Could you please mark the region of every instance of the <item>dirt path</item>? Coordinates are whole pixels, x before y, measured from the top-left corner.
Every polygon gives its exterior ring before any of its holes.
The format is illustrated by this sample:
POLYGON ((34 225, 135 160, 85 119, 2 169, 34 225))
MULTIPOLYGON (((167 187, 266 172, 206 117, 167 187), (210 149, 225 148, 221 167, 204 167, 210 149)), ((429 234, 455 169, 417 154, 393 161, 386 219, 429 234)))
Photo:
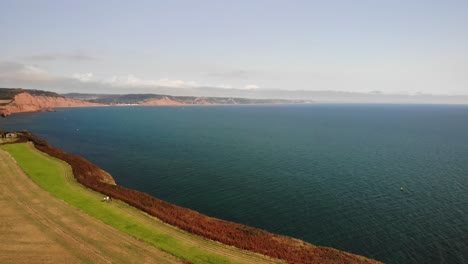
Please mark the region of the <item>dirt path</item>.
POLYGON ((53 196, 39 187, 22 171, 11 157, 4 151, 0 149, 0 263, 180 263, 178 259, 149 245, 124 234, 85 214, 53 196))

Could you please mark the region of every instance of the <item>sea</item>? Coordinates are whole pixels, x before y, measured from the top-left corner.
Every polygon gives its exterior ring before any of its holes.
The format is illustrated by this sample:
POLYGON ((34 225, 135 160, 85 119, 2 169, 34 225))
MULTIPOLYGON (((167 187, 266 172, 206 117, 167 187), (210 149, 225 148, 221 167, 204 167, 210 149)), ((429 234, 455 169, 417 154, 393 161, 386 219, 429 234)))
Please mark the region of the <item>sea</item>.
POLYGON ((145 107, 139 106, 78 108, 59 109, 49 113, 23 113, 0 119, 0 129, 9 131, 28 130, 45 139, 56 147, 84 157, 110 173, 120 185, 145 192, 169 202, 196 210, 207 215, 263 229, 275 233, 301 239, 316 245, 331 247, 376 259, 388 263, 468 263, 468 106, 455 105, 337 104, 312 104, 306 105, 204 106, 145 107))

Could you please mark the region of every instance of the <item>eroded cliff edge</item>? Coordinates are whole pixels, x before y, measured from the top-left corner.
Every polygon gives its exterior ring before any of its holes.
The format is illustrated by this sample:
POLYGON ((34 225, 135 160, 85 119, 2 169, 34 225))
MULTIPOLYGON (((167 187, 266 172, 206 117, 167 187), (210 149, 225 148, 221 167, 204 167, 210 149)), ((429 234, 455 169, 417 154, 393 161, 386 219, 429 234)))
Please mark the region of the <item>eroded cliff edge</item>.
POLYGON ((103 104, 84 101, 76 99, 67 98, 51 92, 38 91, 34 90, 12 89, 7 89, 0 100, 0 116, 8 116, 15 113, 28 112, 51 111, 55 108, 64 107, 77 107, 100 106, 103 104))

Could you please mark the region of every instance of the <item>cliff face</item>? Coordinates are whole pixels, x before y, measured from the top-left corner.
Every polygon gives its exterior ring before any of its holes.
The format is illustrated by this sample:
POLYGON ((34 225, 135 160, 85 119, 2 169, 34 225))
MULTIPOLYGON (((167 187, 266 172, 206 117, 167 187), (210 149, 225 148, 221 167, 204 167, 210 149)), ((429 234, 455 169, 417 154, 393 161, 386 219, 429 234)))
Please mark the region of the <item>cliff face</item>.
POLYGON ((253 99, 243 98, 221 97, 206 97, 184 96, 177 96, 157 94, 89 94, 71 93, 69 94, 65 94, 66 97, 71 98, 109 105, 125 105, 129 104, 134 105, 226 105, 249 104, 298 104, 311 103, 311 101, 299 100, 266 99, 253 99))
POLYGON ((78 175, 84 179, 96 181, 107 184, 112 186, 117 184, 111 175, 97 166, 91 163, 83 158, 82 157, 66 153, 58 149, 53 147, 46 141, 41 139, 35 135, 27 131, 21 131, 16 133, 17 135, 17 139, 14 143, 26 142, 31 141, 36 148, 52 156, 60 159, 65 161, 72 167, 74 175, 78 175))
POLYGON ((160 99, 155 99, 140 103, 140 105, 154 105, 169 106, 173 106, 186 104, 183 102, 177 101, 167 97, 167 96, 160 99))
POLYGON ((59 107, 76 107, 95 106, 99 106, 103 104, 87 102, 79 100, 56 96, 32 95, 26 92, 22 92, 14 96, 13 100, 7 104, 0 107, 0 115, 7 116, 15 113, 26 112, 33 112, 49 110, 59 107))

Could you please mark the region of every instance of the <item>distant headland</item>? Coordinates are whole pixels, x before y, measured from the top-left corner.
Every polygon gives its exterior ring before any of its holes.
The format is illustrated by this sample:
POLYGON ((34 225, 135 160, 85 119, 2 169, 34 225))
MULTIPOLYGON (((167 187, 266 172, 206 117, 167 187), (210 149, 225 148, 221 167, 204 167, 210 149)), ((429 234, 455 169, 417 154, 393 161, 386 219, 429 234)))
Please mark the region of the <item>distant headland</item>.
POLYGON ((255 99, 224 97, 205 97, 183 96, 177 96, 154 94, 88 94, 78 93, 58 94, 50 91, 23 89, 19 88, 0 88, 0 115, 5 117, 15 113, 28 112, 51 111, 56 108, 67 107, 115 106, 137 105, 144 106, 167 106, 190 105, 241 105, 264 104, 298 104, 313 103, 309 100, 294 100, 272 99, 255 99))

